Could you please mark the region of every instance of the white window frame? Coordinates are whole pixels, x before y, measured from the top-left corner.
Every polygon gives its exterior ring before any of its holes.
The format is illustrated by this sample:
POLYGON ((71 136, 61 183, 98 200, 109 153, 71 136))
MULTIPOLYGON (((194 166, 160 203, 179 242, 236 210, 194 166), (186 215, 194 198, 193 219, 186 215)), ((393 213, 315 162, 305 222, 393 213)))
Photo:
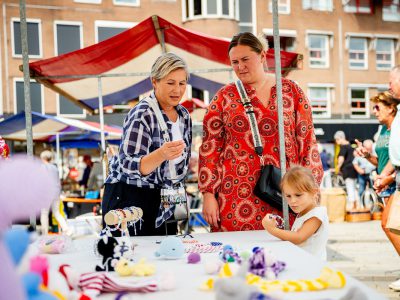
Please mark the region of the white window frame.
POLYGON ((369 11, 365 10, 367 9, 362 8, 362 10, 357 10, 356 6, 352 5, 349 5, 349 4, 351 0, 345 2, 347 2, 347 3, 343 5, 343 8, 344 12, 349 13, 351 13, 372 14, 372 9, 369 5, 369 11))
POLYGON ((331 105, 333 101, 332 91, 334 87, 334 84, 328 84, 320 83, 322 84, 316 83, 310 83, 309 85, 308 83, 308 88, 307 93, 313 114, 312 115, 314 119, 324 119, 331 118, 332 109, 331 111, 331 105), (315 110, 312 106, 311 89, 313 88, 325 88, 327 91, 327 97, 326 101, 327 101, 326 109, 326 113, 327 114, 323 115, 314 114, 314 111, 324 111, 322 110, 315 110))
POLYGON ((122 28, 129 29, 138 24, 137 22, 125 22, 117 21, 99 20, 95 20, 95 43, 98 43, 98 28, 101 27, 118 28, 122 28))
POLYGON ((82 108, 82 113, 80 114, 64 114, 60 112, 60 95, 58 92, 56 95, 56 104, 57 116, 66 117, 70 117, 80 119, 85 119, 87 115, 86 110, 82 108))
POLYGON ((79 3, 94 4, 101 4, 102 2, 102 0, 74 0, 74 2, 79 3))
POLYGON ((332 46, 333 37, 333 33, 329 32, 317 31, 308 30, 307 32, 306 30, 306 44, 308 49, 309 63, 309 68, 325 69, 330 67, 330 49, 332 46), (311 35, 316 35, 325 37, 326 56, 325 63, 324 65, 313 65, 312 66, 311 61, 323 61, 322 59, 318 59, 316 58, 312 59, 310 53, 311 50, 309 40, 309 36, 311 35))
POLYGON ((333 10, 333 1, 331 0, 327 0, 325 1, 330 1, 330 7, 327 9, 321 9, 320 7, 316 8, 315 9, 314 5, 320 5, 321 0, 307 0, 310 1, 311 6, 308 8, 305 7, 305 0, 302 0, 302 6, 303 10, 307 10, 322 11, 327 11, 332 12, 333 10))
POLYGON ((385 8, 385 5, 382 9, 382 19, 383 21, 394 22, 400 22, 400 13, 394 13, 389 11, 393 8, 392 7, 400 6, 400 0, 393 0, 392 4, 391 4, 389 9, 385 8))
MULTIPOLYGON (((278 1, 278 14, 290 14, 291 10, 291 0, 284 0, 288 2, 285 4, 283 4, 279 3, 279 0, 278 1), (282 9, 283 8, 285 9, 282 9)), ((272 0, 268 0, 268 9, 271 14, 272 12, 272 0)))
POLYGON ((361 86, 361 84, 359 87, 355 85, 350 85, 348 88, 348 99, 350 115, 350 118, 357 119, 365 119, 370 118, 370 109, 369 92, 369 88, 365 86, 361 86), (353 115, 352 114, 353 111, 363 111, 363 109, 355 109, 351 107, 352 101, 351 94, 352 90, 364 90, 365 92, 365 99, 364 97, 365 103, 365 116, 353 115))
POLYGON ((118 3, 118 1, 124 1, 122 0, 113 0, 113 4, 116 6, 125 6, 136 7, 140 7, 140 0, 136 0, 136 3, 118 3))
MULTIPOLYGON (((348 65, 350 70, 367 70, 368 68, 368 56, 370 39, 372 38, 372 35, 362 34, 348 34, 346 37, 346 48, 348 51, 348 65), (365 50, 364 66, 362 67, 351 66, 351 62, 357 62, 361 61, 359 60, 350 59, 350 51, 351 53, 350 46, 350 39, 352 38, 364 38, 365 40, 365 45, 364 52, 365 50)), ((359 49, 355 51, 359 52, 359 49)))
MULTIPOLYGON (((29 23, 36 23, 38 24, 39 46, 39 50, 40 54, 38 55, 30 55, 29 53, 29 58, 42 58, 43 56, 42 34, 42 23, 41 19, 27 19, 26 22, 29 23)), ((20 18, 15 18, 14 16, 11 20, 10 26, 11 30, 11 41, 12 53, 12 57, 17 58, 22 58, 22 54, 16 54, 15 51, 15 45, 14 26, 14 22, 20 22, 20 18)))
MULTIPOLYGON (((24 82, 24 78, 20 77, 14 77, 13 80, 13 96, 14 114, 17 114, 17 95, 16 91, 17 91, 16 87, 16 83, 19 82, 24 82)), ((45 98, 44 91, 44 85, 39 83, 38 84, 40 85, 41 93, 41 108, 42 108, 40 113, 43 114, 45 113, 45 106, 44 108, 45 101, 44 96, 45 98)), ((37 83, 36 80, 32 79, 30 79, 30 83, 37 83)))
MULTIPOLYGON (((391 70, 392 67, 394 67, 395 61, 395 40, 391 38, 379 37, 380 36, 376 37, 375 46, 375 50, 376 54, 375 56, 376 62, 376 66, 377 70, 379 70, 386 71, 391 70), (392 42, 391 47, 390 54, 391 58, 390 62, 390 66, 386 67, 378 67, 378 63, 379 61, 377 57, 377 55, 382 53, 384 54, 389 52, 385 51, 381 51, 379 54, 376 48, 378 40, 379 39, 383 39, 388 40, 392 42)), ((388 61, 381 61, 384 62, 388 63, 388 61)))
POLYGON ((57 25, 64 25, 79 26, 80 38, 80 49, 82 49, 83 45, 83 23, 79 21, 69 21, 59 20, 55 20, 54 23, 53 27, 54 35, 54 52, 55 56, 56 56, 60 55, 58 54, 57 29, 57 25))
POLYGON ((229 0, 229 15, 222 15, 222 0, 213 0, 217 2, 217 14, 207 14, 207 0, 201 0, 202 10, 201 15, 194 15, 194 0, 188 0, 189 6, 188 8, 189 14, 188 18, 186 15, 186 1, 182 0, 182 20, 184 21, 200 19, 231 19, 238 20, 238 13, 236 13, 238 6, 237 0, 229 0), (236 1, 236 6, 235 4, 236 1))

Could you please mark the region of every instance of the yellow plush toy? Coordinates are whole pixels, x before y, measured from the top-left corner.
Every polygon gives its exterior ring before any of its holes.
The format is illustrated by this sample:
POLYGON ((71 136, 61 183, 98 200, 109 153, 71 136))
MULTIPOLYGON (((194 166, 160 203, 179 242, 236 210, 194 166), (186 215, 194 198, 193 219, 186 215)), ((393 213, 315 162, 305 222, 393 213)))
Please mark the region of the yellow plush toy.
POLYGON ((115 271, 121 276, 140 276, 138 277, 149 276, 155 274, 155 266, 151 264, 146 263, 146 261, 144 258, 140 260, 137 264, 133 264, 128 260, 124 258, 120 258, 115 267, 115 271))

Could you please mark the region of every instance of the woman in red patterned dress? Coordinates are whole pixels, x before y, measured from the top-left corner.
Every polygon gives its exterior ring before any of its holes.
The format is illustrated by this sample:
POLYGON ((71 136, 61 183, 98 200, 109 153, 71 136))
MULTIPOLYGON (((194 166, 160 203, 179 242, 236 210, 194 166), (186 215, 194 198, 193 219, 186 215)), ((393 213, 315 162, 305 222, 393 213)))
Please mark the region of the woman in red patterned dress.
MULTIPOLYGON (((267 213, 282 215, 282 211, 276 210, 255 196, 253 191, 260 174, 260 160, 255 152, 250 125, 235 84, 231 83, 220 89, 211 102, 203 122, 203 143, 200 149, 199 174, 199 188, 204 197, 203 212, 206 221, 211 225, 212 231, 232 231, 255 230, 263 229, 262 220, 267 213)), ((233 37, 228 50, 231 64, 238 78, 243 82, 254 109, 262 142, 264 146, 263 155, 265 163, 280 167, 279 152, 279 142, 276 87, 274 75, 265 73, 266 61, 264 46, 257 37, 250 33, 241 33, 233 37)), ((284 112, 286 167, 297 164, 310 168, 319 185, 323 172, 315 137, 310 103, 301 88, 291 80, 282 79, 282 85, 284 112)), ((290 225, 294 220, 294 216, 290 216, 290 225)))

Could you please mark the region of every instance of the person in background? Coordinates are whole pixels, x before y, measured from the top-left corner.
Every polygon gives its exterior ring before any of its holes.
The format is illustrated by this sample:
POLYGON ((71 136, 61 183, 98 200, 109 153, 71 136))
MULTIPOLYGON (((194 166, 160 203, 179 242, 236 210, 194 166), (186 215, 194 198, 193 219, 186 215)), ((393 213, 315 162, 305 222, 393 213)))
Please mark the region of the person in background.
POLYGON ((293 225, 290 231, 278 228, 274 215, 268 214, 262 219, 263 226, 269 233, 278 238, 285 241, 289 241, 301 247, 307 251, 323 260, 327 260, 327 253, 326 249, 328 238, 328 232, 329 222, 326 207, 319 206, 320 193, 319 189, 310 170, 304 167, 294 166, 286 173, 282 179, 281 186, 283 196, 285 197, 290 207, 297 215, 293 225))
POLYGON ((356 183, 357 173, 353 165, 354 156, 353 154, 354 150, 346 139, 345 133, 342 131, 337 131, 334 135, 334 137, 336 144, 340 145, 340 150, 338 156, 338 162, 337 169, 341 172, 345 182, 347 194, 347 210, 357 209, 358 207, 356 191, 356 183))
MULTIPOLYGON (((62 215, 60 211, 63 206, 60 197, 59 193, 53 201, 51 207, 52 213, 63 233, 70 236, 73 234, 73 229, 69 227, 64 216, 62 215)), ((58 170, 56 166, 52 163, 53 155, 51 151, 47 150, 41 152, 40 157, 45 167, 53 176, 57 178, 57 182, 60 183, 58 170)), ((49 231, 49 209, 44 207, 41 211, 40 221, 41 223, 41 229, 42 235, 47 235, 49 231)), ((59 190, 61 193, 61 187, 59 184, 59 190)))
MULTIPOLYGON (((358 187, 358 192, 360 200, 364 192, 368 184, 372 187, 370 175, 376 168, 376 166, 368 161, 367 159, 360 155, 359 155, 357 151, 355 149, 353 164, 354 168, 358 174, 357 173, 358 187)), ((368 139, 363 142, 363 147, 370 153, 374 152, 373 151, 373 141, 369 139, 368 139)))
MULTIPOLYGON (((203 216, 211 226, 212 231, 241 231, 262 229, 262 219, 267 212, 282 215, 282 211, 274 208, 254 195, 254 189, 261 173, 261 160, 255 150, 250 124, 235 83, 230 83, 220 89, 214 97, 203 120, 203 142, 200 148, 199 171, 199 189, 203 194, 203 216)), ((265 72, 267 46, 251 33, 245 32, 234 36, 229 44, 228 53, 231 64, 236 75, 242 82, 253 107, 263 149, 262 156, 264 163, 280 167, 276 79, 274 75, 265 72)), ((317 147, 312 118, 311 105, 301 88, 293 81, 282 78, 282 88, 284 103, 286 168, 296 163, 310 168, 319 186, 323 175, 321 162, 317 147)), ((290 222, 294 222, 294 215, 290 213, 290 222)))
MULTIPOLYGON (((164 222, 174 219, 176 205, 169 205, 167 209, 163 204, 161 194, 176 197, 181 197, 181 192, 184 187, 184 182, 188 169, 189 161, 191 154, 192 124, 188 111, 179 103, 185 93, 189 75, 187 65, 182 58, 173 53, 165 53, 158 57, 151 68, 151 80, 154 90, 149 96, 143 99, 130 111, 125 119, 122 139, 117 156, 113 156, 109 164, 109 174, 105 182, 105 188, 102 203, 103 220, 106 213, 111 210, 135 206, 142 209, 144 222, 136 232, 130 227, 130 235, 165 235, 164 222), (160 128, 159 122, 156 116, 156 111, 160 112, 168 128, 169 141, 165 138, 160 128)), ((167 225, 167 234, 177 234, 177 225, 172 222, 167 225)))
POLYGON ((7 159, 10 153, 8 145, 7 145, 4 140, 0 135, 0 159, 7 159))
POLYGON ((376 155, 366 148, 363 145, 360 141, 356 140, 357 146, 356 150, 358 154, 366 159, 377 167, 377 174, 374 184, 374 188, 381 197, 383 197, 386 204, 382 214, 381 225, 383 230, 389 239, 399 255, 400 255, 400 236, 393 233, 386 228, 387 218, 391 207, 396 186, 394 181, 392 164, 390 163, 389 156, 389 142, 392 130, 392 127, 398 108, 397 109, 398 102, 394 96, 389 92, 383 92, 369 99, 373 104, 373 112, 375 116, 382 125, 375 147, 375 151, 376 155))
POLYGON ((81 180, 79 180, 79 185, 85 187, 83 188, 87 188, 87 186, 91 170, 93 166, 93 163, 90 155, 84 155, 83 160, 83 161, 86 166, 83 173, 81 180))
POLYGON ((324 173, 321 184, 321 188, 332 188, 331 168, 330 161, 330 156, 327 152, 325 148, 324 150, 321 144, 319 144, 320 152, 321 161, 324 173))

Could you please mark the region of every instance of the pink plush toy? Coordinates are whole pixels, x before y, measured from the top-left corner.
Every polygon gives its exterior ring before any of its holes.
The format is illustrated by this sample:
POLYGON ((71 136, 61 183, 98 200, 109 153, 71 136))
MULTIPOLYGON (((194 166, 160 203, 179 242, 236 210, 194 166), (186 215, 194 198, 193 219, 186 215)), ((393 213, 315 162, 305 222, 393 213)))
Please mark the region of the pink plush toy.
POLYGON ((25 156, 16 156, 10 159, 1 161, 0 166, 0 247, 0 281, 5 288, 2 292, 1 296, 5 299, 21 300, 26 298, 21 281, 17 274, 9 253, 4 244, 2 237, 4 233, 14 220, 28 219, 29 217, 39 215, 41 208, 49 207, 57 194, 58 181, 48 171, 38 159, 29 158, 25 156))

